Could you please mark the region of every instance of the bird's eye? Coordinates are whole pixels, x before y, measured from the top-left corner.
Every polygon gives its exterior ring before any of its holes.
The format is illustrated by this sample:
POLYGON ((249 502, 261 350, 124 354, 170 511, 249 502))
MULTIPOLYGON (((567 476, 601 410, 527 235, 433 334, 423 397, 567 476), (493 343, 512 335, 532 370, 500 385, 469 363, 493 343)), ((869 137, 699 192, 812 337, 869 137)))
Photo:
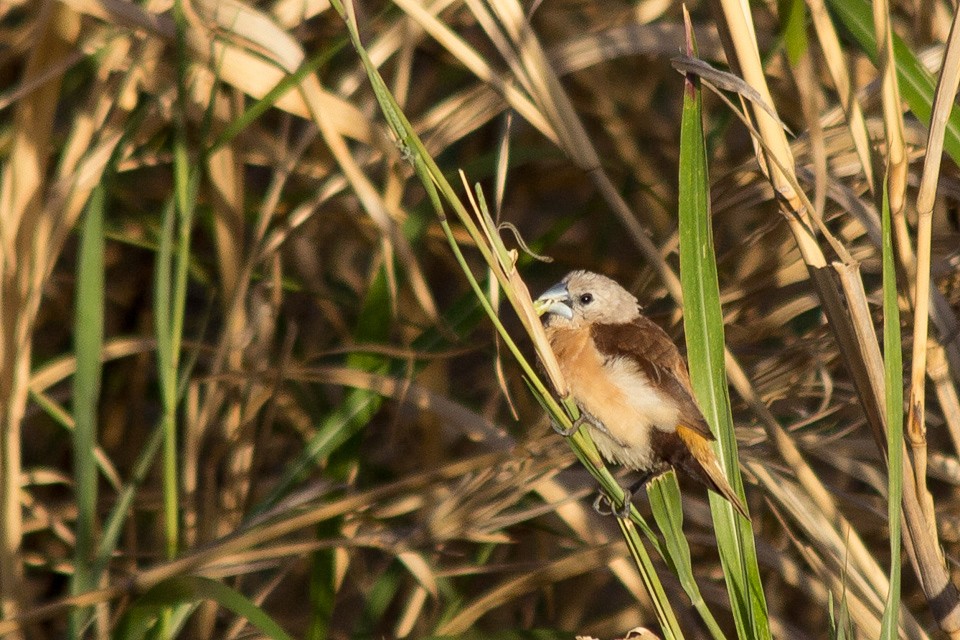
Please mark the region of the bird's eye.
POLYGON ((579 300, 582 305, 587 305, 591 303, 594 299, 592 293, 583 293, 579 298, 579 300))

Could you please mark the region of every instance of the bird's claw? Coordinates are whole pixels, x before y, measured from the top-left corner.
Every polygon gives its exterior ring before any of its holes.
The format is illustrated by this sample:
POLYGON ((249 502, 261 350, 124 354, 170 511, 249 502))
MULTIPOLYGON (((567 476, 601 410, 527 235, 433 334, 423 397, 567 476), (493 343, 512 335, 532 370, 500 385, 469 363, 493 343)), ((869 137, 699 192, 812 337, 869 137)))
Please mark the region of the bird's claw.
POLYGON ((576 433, 579 429, 587 420, 585 415, 581 413, 580 417, 573 422, 570 428, 566 429, 555 421, 551 420, 551 426, 555 432, 564 437, 569 437, 576 433))
POLYGON ((596 497, 593 503, 593 508, 598 515, 607 516, 612 514, 613 510, 611 507, 611 501, 609 497, 602 492, 599 492, 596 497))
POLYGON ((612 499, 606 494, 601 491, 597 496, 593 504, 593 508, 599 515, 604 516, 614 515, 619 518, 625 520, 630 519, 632 504, 632 492, 627 489, 624 493, 624 500, 622 508, 618 509, 614 508, 612 499))

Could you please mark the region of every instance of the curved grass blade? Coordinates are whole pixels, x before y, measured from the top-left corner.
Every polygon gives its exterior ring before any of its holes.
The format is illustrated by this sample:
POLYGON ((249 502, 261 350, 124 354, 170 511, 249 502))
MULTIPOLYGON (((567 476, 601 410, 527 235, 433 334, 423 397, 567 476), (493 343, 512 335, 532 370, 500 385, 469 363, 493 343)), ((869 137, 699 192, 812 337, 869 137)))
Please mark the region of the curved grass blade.
POLYGON ((150 630, 152 625, 164 611, 183 605, 191 605, 204 600, 212 600, 246 619, 268 637, 277 640, 293 640, 290 636, 269 616, 259 607, 239 592, 216 580, 197 576, 180 576, 162 582, 149 590, 135 602, 119 621, 114 636, 120 640, 139 640, 145 637, 150 630))

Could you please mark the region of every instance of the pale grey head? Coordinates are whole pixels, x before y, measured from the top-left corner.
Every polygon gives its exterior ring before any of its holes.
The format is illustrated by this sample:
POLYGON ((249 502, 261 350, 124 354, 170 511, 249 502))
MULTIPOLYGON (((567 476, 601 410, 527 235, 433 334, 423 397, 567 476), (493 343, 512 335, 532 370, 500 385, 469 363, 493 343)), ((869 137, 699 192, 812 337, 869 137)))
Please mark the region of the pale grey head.
POLYGON ((535 302, 535 308, 538 314, 547 316, 544 320, 553 325, 574 328, 595 323, 616 324, 631 322, 640 316, 640 306, 636 298, 612 279, 596 273, 580 270, 569 273, 560 282, 543 293, 535 302))

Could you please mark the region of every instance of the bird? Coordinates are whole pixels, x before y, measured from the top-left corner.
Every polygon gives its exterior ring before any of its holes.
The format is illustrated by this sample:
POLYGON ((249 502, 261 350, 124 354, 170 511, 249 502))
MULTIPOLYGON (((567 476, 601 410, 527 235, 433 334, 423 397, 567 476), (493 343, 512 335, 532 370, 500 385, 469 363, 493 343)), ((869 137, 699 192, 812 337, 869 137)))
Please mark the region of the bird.
POLYGON ((544 292, 533 304, 581 416, 568 431, 553 425, 560 434, 568 437, 585 424, 600 453, 610 462, 641 472, 640 480, 627 491, 620 517, 628 517, 633 493, 650 479, 672 468, 698 481, 730 502, 743 517, 749 520, 747 509, 726 478, 710 443, 715 439, 694 396, 685 360, 673 341, 661 327, 643 315, 638 299, 608 276, 577 269, 544 292))

